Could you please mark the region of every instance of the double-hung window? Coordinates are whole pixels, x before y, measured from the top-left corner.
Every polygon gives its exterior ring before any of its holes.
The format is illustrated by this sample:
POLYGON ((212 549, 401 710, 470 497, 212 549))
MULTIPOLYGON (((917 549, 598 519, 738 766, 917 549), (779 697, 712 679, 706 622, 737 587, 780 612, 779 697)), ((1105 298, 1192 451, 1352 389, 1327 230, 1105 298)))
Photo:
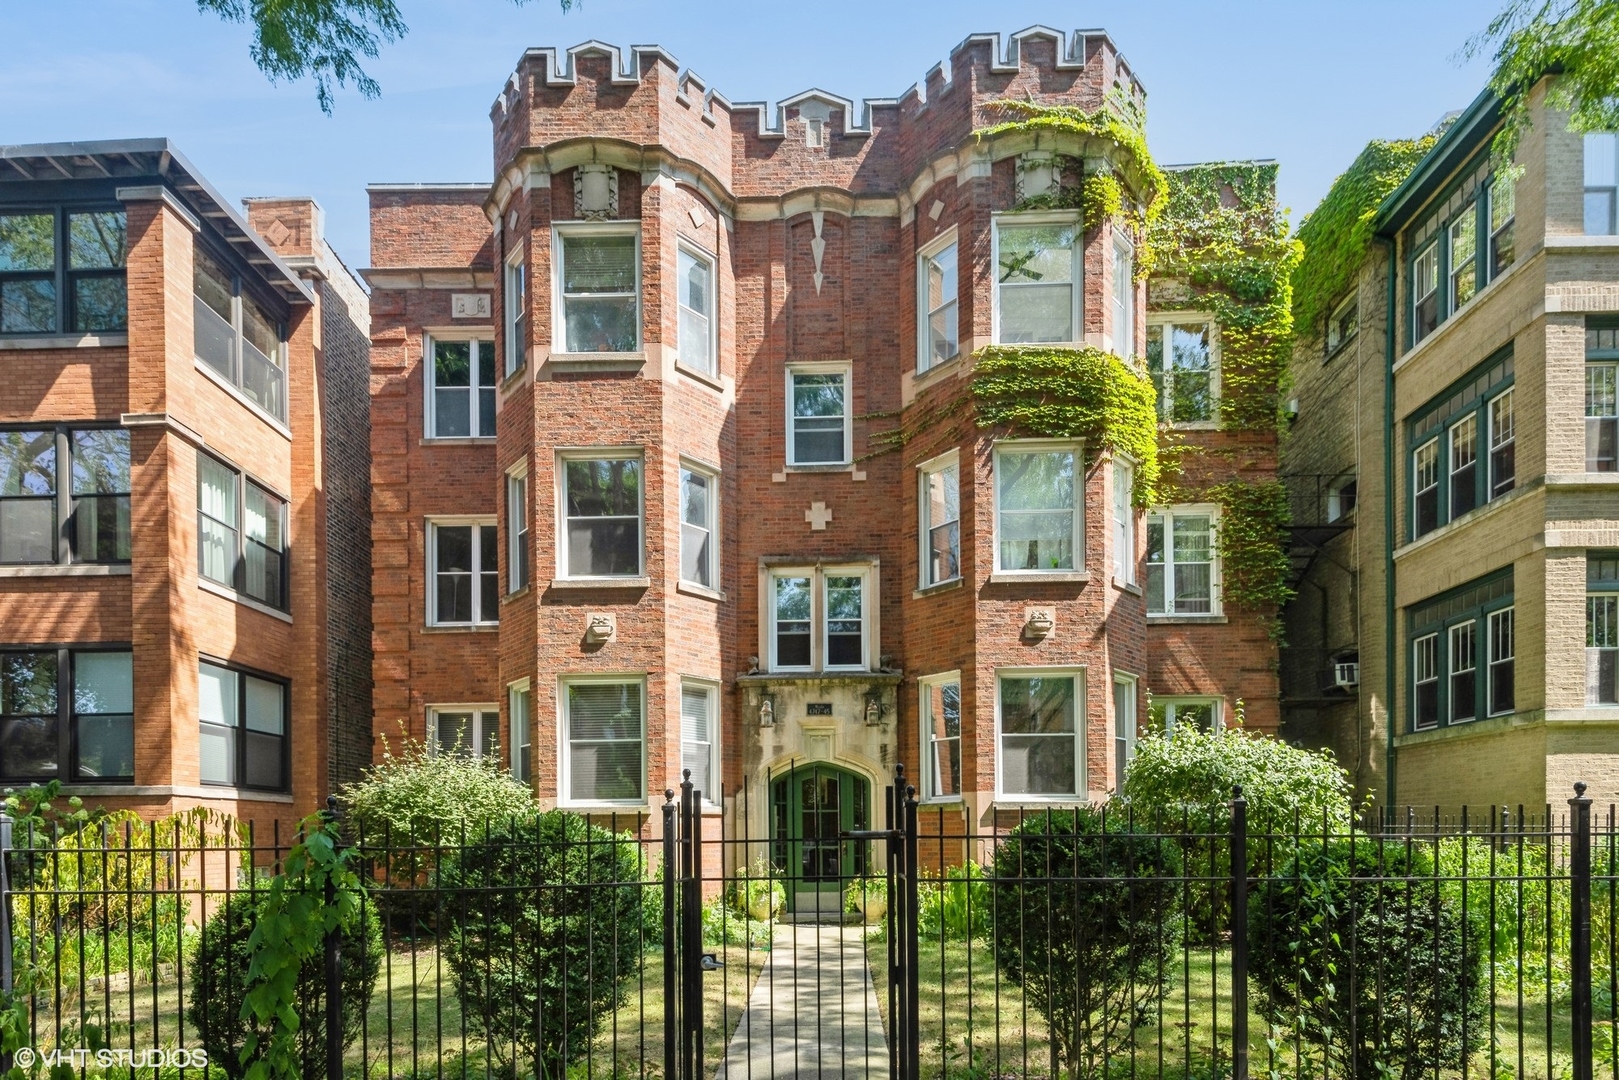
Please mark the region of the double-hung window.
POLYGON ((499 752, 498 741, 499 713, 497 707, 492 705, 477 705, 453 706, 432 706, 427 710, 428 728, 428 746, 433 753, 471 758, 477 760, 494 757, 499 752))
POLYGON ((710 375, 716 374, 716 333, 714 275, 714 263, 712 258, 681 246, 677 252, 678 356, 680 363, 693 370, 710 375))
POLYGON ((920 678, 918 684, 923 766, 923 798, 930 801, 954 801, 962 797, 961 693, 959 672, 953 671, 920 678))
POLYGON ((569 452, 561 458, 563 542, 558 545, 563 578, 639 577, 642 573, 642 459, 639 453, 569 452))
POLYGON ((233 272, 200 245, 194 246, 194 348, 197 360, 240 391, 255 406, 279 421, 286 421, 285 327, 281 319, 250 295, 241 276, 233 272))
POLYGON ((1466 171, 1423 217, 1404 234, 1402 245, 1408 256, 1408 346, 1418 345, 1512 265, 1516 254, 1514 241, 1515 193, 1511 179, 1492 173, 1493 164, 1487 148, 1478 153, 1466 171))
POLYGON ((1584 231, 1586 235, 1613 235, 1619 231, 1619 135, 1612 133, 1589 133, 1584 136, 1584 231))
POLYGON ((505 344, 505 357, 504 372, 508 377, 522 368, 526 360, 528 331, 527 308, 527 284, 526 265, 520 248, 507 258, 504 269, 504 289, 503 293, 505 344))
POLYGON ((1588 321, 1585 333, 1586 353, 1585 392, 1585 451, 1587 472, 1611 472, 1619 470, 1619 326, 1588 321))
POLYGON ((429 568, 428 623, 437 626, 471 626, 496 624, 499 619, 498 529, 494 520, 435 519, 427 522, 429 568))
POLYGON ((1420 537, 1512 491, 1516 482, 1513 359, 1509 352, 1490 359, 1413 414, 1407 425, 1411 495, 1409 540, 1420 537))
POLYGON ((873 665, 876 617, 875 579, 870 565, 772 569, 768 578, 769 634, 769 665, 773 671, 870 670, 873 665))
POLYGON ((1114 352, 1121 357, 1131 357, 1135 355, 1134 342, 1134 253, 1129 241, 1120 236, 1114 240, 1112 266, 1112 318, 1113 324, 1111 337, 1114 352))
POLYGON ((1409 677, 1410 728, 1422 730, 1511 713, 1515 707, 1515 628, 1512 572, 1508 568, 1419 603, 1407 611, 1407 632, 1411 647, 1409 677))
POLYGON ((514 778, 526 784, 531 783, 533 778, 533 730, 532 693, 530 683, 525 679, 508 686, 509 741, 510 771, 514 778))
POLYGON ((283 610, 287 607, 287 502, 209 454, 198 452, 198 476, 199 574, 204 578, 258 602, 283 610))
POLYGON ((681 681, 681 770, 689 770, 691 783, 707 803, 719 804, 721 797, 720 749, 719 696, 717 686, 709 682, 687 679, 681 681))
POLYGON ((1354 338, 1358 331, 1358 294, 1353 291, 1336 306, 1328 318, 1326 326, 1326 353, 1328 360, 1354 338))
POLYGON ((1000 343, 1067 343, 1079 340, 1081 258, 1080 225, 1069 216, 1056 219, 1031 214, 1000 217, 995 222, 996 302, 996 340, 1000 343))
POLYGON ((287 682, 204 660, 199 664, 199 778, 204 785, 226 785, 258 790, 283 791, 289 789, 289 690, 287 682))
POLYGON ((72 429, 62 426, 0 431, 0 564, 57 563, 120 563, 131 559, 129 431, 121 428, 72 429), (57 524, 64 519, 68 524, 65 537, 57 524))
POLYGON ((917 371, 921 372, 955 357, 959 353, 957 244, 953 230, 924 249, 919 258, 919 309, 921 317, 917 371))
POLYGON ((428 438, 493 438, 496 433, 496 391, 495 360, 492 342, 476 340, 447 340, 429 339, 432 362, 429 368, 429 405, 428 438))
POLYGON ((127 330, 127 291, 125 269, 127 254, 126 217, 122 210, 69 210, 46 208, 0 213, 0 335, 121 332, 127 330))
POLYGON ((1440 321, 1439 272, 1439 241, 1433 240, 1413 259, 1411 277, 1413 342, 1420 342, 1436 329, 1440 321))
POLYGON ((1472 510, 1477 503, 1477 467, 1478 445, 1476 415, 1470 413, 1449 429, 1449 481, 1450 503, 1449 514, 1451 521, 1472 510))
POLYGON ((1137 741, 1137 705, 1136 698, 1138 682, 1135 676, 1116 672, 1113 685, 1113 711, 1114 791, 1122 790, 1127 768, 1134 755, 1137 741))
POLYGON ((640 249, 639 226, 632 224, 558 226, 557 233, 557 288, 556 351, 566 353, 610 353, 633 352, 640 350, 640 249))
POLYGON ((1417 448, 1414 455, 1414 534, 1420 536, 1436 528, 1440 522, 1439 503, 1439 440, 1435 437, 1417 448))
POLYGON ((995 479, 997 573, 1078 571, 1083 565, 1083 531, 1082 524, 1084 475, 1078 446, 1009 441, 995 446, 993 462, 995 479))
POLYGON ((1152 730, 1172 735, 1181 727, 1203 732, 1213 731, 1223 726, 1222 710, 1223 700, 1217 697, 1195 696, 1155 696, 1150 698, 1149 725, 1152 730))
POLYGON ((519 466, 506 474, 506 501, 508 549, 508 593, 514 593, 529 585, 531 570, 531 512, 528 502, 528 479, 525 467, 519 466))
POLYGON ((1449 255, 1450 311, 1456 311, 1476 294, 1478 286, 1477 245, 1477 215, 1475 209, 1469 204, 1449 226, 1449 255))
POLYGON ((1508 390, 1491 400, 1488 408, 1490 448, 1489 498, 1494 499, 1509 492, 1515 486, 1515 428, 1513 402, 1513 389, 1508 390))
POLYGON ((718 476, 710 470, 693 465, 683 464, 680 470, 681 527, 680 568, 681 581, 714 591, 718 587, 718 527, 718 476))
POLYGON ((789 368, 787 374, 788 447, 787 464, 793 466, 847 464, 852 458, 852 431, 849 396, 850 371, 846 367, 830 368, 820 365, 806 365, 789 368))
POLYGON ((1209 506, 1177 506, 1153 512, 1147 517, 1146 594, 1148 616, 1219 615, 1221 610, 1215 545, 1216 509, 1209 506))
POLYGON ((1207 423, 1217 419, 1219 380, 1216 357, 1212 345, 1212 323, 1193 318, 1171 321, 1153 321, 1147 328, 1147 366, 1156 391, 1160 419, 1173 424, 1207 423))
POLYGON ((1515 222, 1515 181, 1498 175, 1488 189, 1489 259, 1489 278, 1493 280, 1511 266, 1515 260, 1514 226, 1515 222))
POLYGON ((1078 721, 1084 714, 1084 673, 1076 670, 1031 669, 997 672, 998 787, 1001 795, 1012 797, 1077 799, 1084 794, 1083 742, 1078 721))
POLYGON ((920 467, 919 501, 921 509, 921 588, 959 579, 961 572, 959 457, 953 452, 920 467))
POLYGON ((1121 584, 1135 585, 1136 581, 1136 517, 1134 503, 1134 467, 1126 458, 1115 455, 1111 465, 1114 561, 1113 576, 1121 584))
POLYGON ((640 805, 645 799, 645 679, 640 677, 610 676, 564 677, 561 688, 562 769, 562 801, 567 804, 607 804, 640 805))
POLYGON ((1587 553, 1586 644, 1586 704, 1591 705, 1619 705, 1619 552, 1592 552, 1587 553))
POLYGON ((0 779, 60 779, 101 782, 128 781, 134 779, 134 736, 132 654, 126 649, 60 649, 0 652, 0 779))

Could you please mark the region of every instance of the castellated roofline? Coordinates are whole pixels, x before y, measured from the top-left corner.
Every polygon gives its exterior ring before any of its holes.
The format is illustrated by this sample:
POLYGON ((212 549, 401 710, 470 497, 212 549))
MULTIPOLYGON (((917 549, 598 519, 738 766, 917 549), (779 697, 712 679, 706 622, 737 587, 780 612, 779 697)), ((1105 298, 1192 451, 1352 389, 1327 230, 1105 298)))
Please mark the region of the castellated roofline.
POLYGON ((845 136, 870 135, 873 110, 899 108, 914 98, 918 109, 951 88, 955 58, 976 46, 989 46, 991 73, 1016 74, 1024 64, 1024 41, 1042 39, 1055 43, 1056 70, 1078 70, 1084 68, 1091 42, 1098 41, 1114 53, 1118 78, 1126 82, 1131 94, 1144 99, 1145 89, 1104 29, 1080 29, 1070 34, 1037 24, 1003 37, 999 32, 970 34, 951 50, 948 59, 937 64, 898 98, 864 98, 857 123, 853 99, 812 88, 776 102, 773 119, 768 101, 730 102, 691 69, 682 70, 676 58, 659 45, 631 45, 628 65, 620 47, 592 39, 561 51, 554 47, 528 48, 491 108, 496 120, 508 113, 521 92, 519 73, 526 64, 538 65, 537 78, 550 85, 575 85, 577 77, 576 57, 598 54, 609 58, 612 85, 635 85, 640 83, 644 57, 667 66, 676 73, 678 91, 683 97, 701 96, 704 116, 713 122, 715 105, 732 114, 747 110, 757 112, 759 137, 779 138, 785 135, 786 110, 815 100, 843 112, 845 136))

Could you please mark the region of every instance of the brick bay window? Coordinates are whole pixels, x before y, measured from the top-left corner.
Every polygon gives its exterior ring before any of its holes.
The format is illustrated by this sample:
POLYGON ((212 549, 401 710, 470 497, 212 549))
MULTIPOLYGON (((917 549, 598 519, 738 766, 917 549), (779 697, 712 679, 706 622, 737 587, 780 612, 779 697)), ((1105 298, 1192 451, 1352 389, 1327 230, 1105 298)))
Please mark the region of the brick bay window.
POLYGON ((638 224, 589 224, 556 226, 556 277, 554 351, 561 353, 625 353, 640 351, 640 237, 638 224))
POLYGON ((842 466, 852 461, 852 427, 850 413, 850 369, 840 365, 795 365, 787 370, 787 465, 792 466, 842 466))
POLYGON ((1217 508, 1205 505, 1185 505, 1155 511, 1147 517, 1146 589, 1148 616, 1217 616, 1221 614, 1218 560, 1215 547, 1217 508))
POLYGON ((450 705, 429 707, 427 711, 427 743, 433 753, 459 756, 479 760, 496 756, 499 751, 499 706, 492 705, 450 705))
POLYGON ((0 650, 0 778, 22 780, 61 779, 80 782, 128 782, 134 779, 134 736, 132 654, 126 649, 60 649, 20 651, 0 650))
POLYGON ((928 801, 958 801, 962 796, 961 698, 959 670, 920 678, 918 684, 923 770, 922 797, 928 801))
POLYGON ((1083 796, 1084 767, 1079 722, 1084 713, 1084 674, 1082 670, 1031 669, 997 672, 996 724, 998 745, 998 793, 1003 797, 1018 799, 1074 799, 1083 796))
POLYGON ((477 340, 440 340, 428 338, 425 344, 432 363, 425 365, 427 377, 426 438, 493 438, 496 433, 496 381, 493 342, 477 340))
POLYGON ((0 337, 68 333, 81 334, 120 333, 127 330, 127 289, 125 271, 127 255, 126 217, 122 210, 70 210, 46 208, 0 212, 0 337))
POLYGON ((195 355, 200 365, 237 391, 253 405, 282 423, 286 420, 285 324, 268 306, 255 299, 242 276, 229 270, 226 262, 198 245, 194 246, 193 302, 195 355))
POLYGON ((528 336, 527 304, 528 300, 526 266, 522 251, 518 250, 510 255, 505 262, 503 278, 503 304, 505 347, 504 374, 510 376, 523 367, 526 360, 528 336))
POLYGON ((199 665, 199 713, 200 717, 199 774, 201 783, 279 792, 289 790, 289 688, 286 681, 225 665, 221 662, 204 660, 199 665))
POLYGON ((1408 464, 1412 496, 1409 535, 1412 541, 1513 491, 1516 483, 1513 359, 1509 348, 1486 361, 1454 386, 1420 408, 1407 423, 1407 445, 1412 447, 1408 464))
POLYGON ((1585 329, 1586 362, 1585 381, 1585 472, 1613 472, 1619 469, 1619 324, 1590 318, 1585 329))
POLYGON ((1072 343, 1081 339, 1081 275, 1082 251, 1080 226, 1072 215, 1019 214, 997 216, 994 225, 996 279, 995 296, 995 340, 999 343, 1072 343))
POLYGON ((498 529, 491 519, 433 519, 427 524, 428 584, 428 624, 434 626, 456 626, 467 627, 496 625, 499 619, 498 529))
POLYGON ((639 676, 567 676, 562 679, 560 699, 562 740, 561 799, 564 805, 641 805, 645 800, 645 679, 639 676))
POLYGON ((709 376, 717 375, 717 321, 715 317, 714 260, 708 255, 683 245, 677 252, 678 360, 685 367, 709 376))
POLYGON ((681 683, 681 712, 680 717, 681 769, 690 771, 691 781, 706 803, 718 804, 720 800, 720 739, 719 686, 703 680, 683 679, 681 683))
POLYGON ((959 579, 961 574, 960 504, 959 460, 957 452, 953 451, 919 467, 919 491, 921 554, 921 575, 920 588, 924 588, 959 579))
POLYGON ((718 476, 713 470, 694 464, 683 463, 680 470, 680 581, 712 591, 718 589, 718 476))
POLYGON ((1408 681, 1410 729, 1423 730, 1466 723, 1480 718, 1510 714, 1515 709, 1515 617, 1512 570, 1508 568, 1419 603, 1407 611, 1407 636, 1411 648, 1408 681))
POLYGON ((1030 440, 997 444, 994 450, 996 552, 996 573, 1024 574, 1071 573, 1083 570, 1083 474, 1078 446, 1071 443, 1051 443, 1030 440))
POLYGON ((526 466, 520 464, 506 474, 506 513, 508 580, 508 593, 515 593, 529 585, 531 570, 531 521, 528 503, 528 481, 526 466))
POLYGON ((1586 705, 1619 705, 1619 551, 1590 551, 1587 556, 1586 639, 1586 705))
POLYGON ((1213 324, 1204 316, 1190 315, 1161 320, 1155 317, 1147 326, 1147 367, 1157 392, 1158 412, 1162 421, 1177 425, 1209 425, 1218 420, 1219 381, 1218 359, 1213 344, 1213 324))
POLYGON ((131 556, 130 507, 130 443, 128 430, 120 428, 79 428, 58 425, 42 428, 0 429, 0 564, 128 563, 131 556), (68 526, 65 532, 57 524, 65 520, 68 526))
POLYGON ((209 454, 198 452, 199 577, 251 600, 282 611, 287 609, 287 501, 209 454))
POLYGON ((863 671, 875 669, 876 605, 874 568, 868 564, 772 569, 768 576, 768 660, 771 671, 863 671))
POLYGON ((923 372, 953 358, 959 354, 957 244, 954 228, 924 247, 918 258, 918 299, 919 329, 917 372, 923 372))
POLYGON ((642 461, 639 452, 568 451, 560 459, 561 484, 562 542, 558 544, 559 573, 563 578, 586 579, 639 578, 643 573, 643 540, 642 461))

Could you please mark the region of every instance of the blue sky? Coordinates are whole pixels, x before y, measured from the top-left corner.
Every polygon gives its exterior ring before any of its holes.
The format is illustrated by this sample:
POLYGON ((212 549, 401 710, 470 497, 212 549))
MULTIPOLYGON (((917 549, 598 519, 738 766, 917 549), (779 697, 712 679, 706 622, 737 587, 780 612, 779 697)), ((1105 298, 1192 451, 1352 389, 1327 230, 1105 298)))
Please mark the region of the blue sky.
POLYGON ((813 85, 852 98, 898 96, 971 31, 1012 32, 1029 25, 1107 28, 1149 91, 1149 142, 1163 164, 1226 158, 1275 158, 1281 162, 1281 199, 1298 221, 1369 138, 1417 135, 1476 96, 1489 74, 1484 62, 1462 63, 1459 50, 1499 7, 1495 0, 1300 0, 1235 3, 1212 0, 1134 0, 1112 4, 872 0, 787 4, 756 0, 589 0, 566 14, 551 0, 397 0, 411 32, 367 66, 384 90, 375 102, 341 91, 332 118, 320 114, 311 83, 270 85, 249 61, 249 29, 198 13, 191 0, 0 0, 0 144, 167 135, 226 196, 313 194, 326 209, 328 238, 351 266, 369 265, 364 185, 371 182, 487 180, 492 172, 488 109, 525 46, 569 46, 592 37, 620 45, 659 43, 731 100, 776 100, 813 85))

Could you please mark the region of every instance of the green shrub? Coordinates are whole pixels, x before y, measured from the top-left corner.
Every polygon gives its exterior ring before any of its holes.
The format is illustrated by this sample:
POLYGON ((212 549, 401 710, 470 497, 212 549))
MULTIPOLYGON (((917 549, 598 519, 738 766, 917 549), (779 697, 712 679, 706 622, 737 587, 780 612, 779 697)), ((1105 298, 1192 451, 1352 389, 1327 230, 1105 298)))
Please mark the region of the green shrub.
POLYGON ((768 901, 769 921, 786 911, 786 892, 784 883, 773 868, 764 860, 760 858, 746 876, 733 883, 730 892, 733 909, 746 918, 753 918, 754 907, 763 907, 768 901))
POLYGON ((1088 807, 1044 814, 1018 825, 996 849, 992 882, 995 918, 990 931, 995 961, 1007 978, 1022 985, 1027 1003, 1047 1017, 1054 1054, 1073 1078, 1102 1077, 1105 1053, 1116 1054, 1165 994, 1179 935, 1177 898, 1182 861, 1173 841, 1132 831, 1123 818, 1088 807))
POLYGON ((1273 1024, 1289 1026, 1322 1050, 1334 1075, 1409 1078, 1457 1067, 1486 1039, 1484 965, 1490 929, 1486 913, 1476 903, 1462 904, 1459 884, 1437 873, 1433 854, 1421 846, 1357 835, 1299 847, 1274 874, 1256 885, 1249 903, 1250 972, 1262 1015, 1273 1024))
POLYGON ((506 820, 486 836, 481 833, 441 868, 438 879, 452 923, 441 932, 441 949, 470 1024, 481 1031, 504 1066, 533 1066, 536 1075, 559 1076, 570 1060, 585 1052, 597 1021, 613 1011, 628 978, 640 969, 646 872, 635 839, 594 825, 579 815, 550 811, 506 820))
POLYGON ((340 793, 350 819, 369 845, 387 843, 394 848, 460 842, 463 831, 470 840, 512 816, 532 814, 536 806, 531 790, 502 769, 494 756, 476 759, 465 755, 435 752, 423 743, 407 740, 397 754, 385 739, 381 760, 368 768, 361 779, 345 787, 340 793))
POLYGON ((942 878, 920 880, 918 888, 918 910, 919 932, 924 939, 958 941, 986 938, 989 931, 993 903, 990 885, 981 867, 972 861, 948 868, 942 878))
MULTIPOLYGON (((260 1035, 259 1047, 267 1046, 271 1026, 256 1024, 242 1018, 242 1006, 247 990, 246 977, 253 956, 248 943, 259 915, 255 896, 234 892, 204 926, 190 965, 190 994, 185 1017, 198 1033, 211 1065, 219 1067, 232 1080, 246 1075, 247 1067, 239 1058, 251 1032, 260 1035)), ((373 906, 367 903, 363 923, 340 940, 343 1032, 345 1047, 358 1037, 382 963, 383 947, 380 925, 373 906)), ((297 1043, 305 1077, 325 1075, 325 998, 324 953, 318 953, 304 962, 298 972, 297 1011, 300 1021, 297 1043)))

